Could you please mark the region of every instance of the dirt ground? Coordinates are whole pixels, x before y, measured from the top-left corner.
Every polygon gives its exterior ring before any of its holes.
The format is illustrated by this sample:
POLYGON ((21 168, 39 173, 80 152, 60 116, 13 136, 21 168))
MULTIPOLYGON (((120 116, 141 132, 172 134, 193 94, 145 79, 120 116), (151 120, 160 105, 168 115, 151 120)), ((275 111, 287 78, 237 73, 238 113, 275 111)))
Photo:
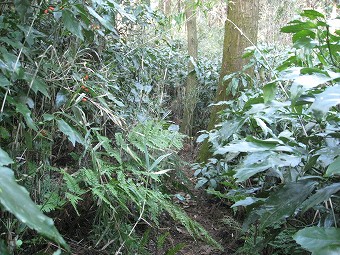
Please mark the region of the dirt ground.
MULTIPOLYGON (((232 211, 227 203, 218 200, 207 194, 204 190, 200 189, 198 190, 194 188, 196 183, 194 172, 189 166, 183 166, 183 171, 192 184, 188 185, 189 191, 187 192, 179 192, 178 194, 181 199, 174 198, 174 202, 179 205, 190 217, 200 223, 209 233, 213 238, 223 246, 224 251, 219 250, 210 246, 202 241, 193 239, 180 224, 172 221, 162 222, 163 226, 168 228, 168 229, 171 234, 170 240, 173 246, 179 243, 184 243, 185 245, 183 249, 176 254, 182 255, 225 255, 234 254, 237 248, 240 244, 239 238, 240 230, 240 224, 234 219, 232 211)), ((194 146, 190 146, 186 150, 182 151, 180 155, 183 160, 189 163, 194 162, 196 151, 194 146)))

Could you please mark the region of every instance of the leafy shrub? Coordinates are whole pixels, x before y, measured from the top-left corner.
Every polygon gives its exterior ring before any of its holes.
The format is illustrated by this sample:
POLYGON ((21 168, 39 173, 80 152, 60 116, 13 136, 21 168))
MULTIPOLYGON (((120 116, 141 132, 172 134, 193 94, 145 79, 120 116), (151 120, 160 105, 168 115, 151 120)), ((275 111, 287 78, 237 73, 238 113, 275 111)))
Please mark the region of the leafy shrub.
POLYGON ((163 178, 172 168, 170 160, 182 146, 182 136, 176 131, 176 127, 162 120, 168 115, 165 107, 171 85, 182 81, 175 73, 182 64, 176 61, 180 54, 172 46, 138 44, 133 39, 141 29, 147 33, 147 24, 158 17, 145 6, 126 2, 119 4, 113 1, 65 1, 47 5, 45 1, 26 1, 14 1, 14 9, 6 3, 0 4, 4 11, 0 18, 0 92, 1 104, 0 119, 2 124, 0 130, 0 165, 2 174, 0 178, 0 201, 3 208, 16 216, 19 222, 7 213, 1 222, 0 231, 8 236, 7 242, 0 242, 0 249, 28 253, 37 251, 35 246, 44 245, 44 241, 28 234, 26 225, 67 249, 67 245, 48 217, 44 216, 41 211, 54 215, 67 209, 77 219, 84 219, 87 213, 95 217, 86 219, 89 241, 93 247, 109 249, 128 254, 137 253, 147 253, 145 246, 147 236, 140 236, 139 229, 158 225, 158 217, 163 210, 184 225, 192 235, 206 240, 213 245, 220 247, 197 222, 193 221, 180 209, 171 203, 168 195, 162 192, 163 178), (17 182, 29 191, 32 201, 28 197, 27 192, 17 182))
MULTIPOLYGON (((340 102, 339 69, 339 57, 338 52, 340 36, 338 30, 332 30, 335 21, 326 21, 322 14, 312 10, 306 10, 301 13, 301 19, 292 21, 280 31, 293 34, 294 49, 288 52, 289 56, 277 66, 272 75, 274 79, 264 84, 259 88, 252 88, 240 94, 239 100, 224 102, 229 106, 221 115, 222 122, 213 130, 198 137, 201 141, 208 136, 215 158, 197 172, 200 176, 199 181, 208 181, 206 176, 213 177, 216 182, 211 187, 224 185, 229 182, 234 182, 235 186, 231 184, 226 185, 224 191, 215 194, 235 200, 235 193, 239 199, 232 207, 244 206, 249 213, 244 223, 244 229, 254 227, 255 243, 263 249, 268 246, 273 238, 286 230, 288 225, 294 225, 298 231, 293 237, 303 248, 316 254, 330 254, 339 250, 339 244, 329 241, 333 236, 339 234, 338 226, 339 202, 337 194, 339 190, 338 176, 339 136, 339 110, 337 106, 340 102), (218 168, 210 167, 211 162, 216 165, 223 165, 223 171, 216 172, 218 168), (312 237, 308 231, 310 225, 317 225, 309 230, 315 231, 312 237), (325 241, 316 242, 318 238, 325 241)), ((279 255, 285 249, 283 243, 279 255)))

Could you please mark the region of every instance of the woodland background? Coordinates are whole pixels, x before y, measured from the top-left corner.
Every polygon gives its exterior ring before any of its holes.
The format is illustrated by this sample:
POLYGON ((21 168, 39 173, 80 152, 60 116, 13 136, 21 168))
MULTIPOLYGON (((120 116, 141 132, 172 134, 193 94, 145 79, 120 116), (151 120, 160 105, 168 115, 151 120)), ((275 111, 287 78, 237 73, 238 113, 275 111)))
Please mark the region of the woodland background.
POLYGON ((338 18, 338 2, 330 0, 242 0, 226 1, 208 0, 196 1, 170 0, 148 1, 79 0, 45 1, 15 0, 0 2, 0 254, 255 254, 340 254, 339 206, 340 174, 339 128, 340 78, 340 22, 338 18))

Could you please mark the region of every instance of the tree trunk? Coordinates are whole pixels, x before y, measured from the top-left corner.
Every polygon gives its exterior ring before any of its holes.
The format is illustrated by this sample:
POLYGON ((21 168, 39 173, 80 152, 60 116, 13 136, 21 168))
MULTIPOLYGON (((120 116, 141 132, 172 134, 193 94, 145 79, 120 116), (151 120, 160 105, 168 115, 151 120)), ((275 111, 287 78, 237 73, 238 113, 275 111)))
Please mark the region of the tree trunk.
POLYGON ((164 12, 167 17, 171 14, 171 0, 165 0, 164 12))
POLYGON ((187 1, 185 7, 186 22, 187 34, 188 50, 188 54, 191 58, 188 65, 188 74, 185 87, 184 94, 183 120, 182 121, 181 130, 184 134, 191 135, 193 123, 193 113, 197 103, 198 85, 197 77, 194 66, 192 61, 197 61, 198 49, 197 28, 196 19, 196 15, 194 10, 194 6, 192 5, 191 1, 187 1))
MULTIPOLYGON (((259 14, 259 0, 234 0, 233 2, 229 2, 228 7, 227 19, 225 23, 225 30, 222 63, 215 102, 224 101, 233 99, 231 94, 226 93, 229 80, 223 81, 223 79, 226 75, 242 70, 242 67, 247 63, 247 59, 241 59, 245 49, 253 44, 257 44, 257 38, 259 14)), ((207 129, 210 130, 218 123, 219 119, 218 113, 226 107, 222 105, 220 106, 216 106, 212 108, 209 124, 207 129)), ((202 162, 206 162, 211 155, 209 151, 210 146, 207 140, 203 144, 200 151, 199 157, 202 162)))

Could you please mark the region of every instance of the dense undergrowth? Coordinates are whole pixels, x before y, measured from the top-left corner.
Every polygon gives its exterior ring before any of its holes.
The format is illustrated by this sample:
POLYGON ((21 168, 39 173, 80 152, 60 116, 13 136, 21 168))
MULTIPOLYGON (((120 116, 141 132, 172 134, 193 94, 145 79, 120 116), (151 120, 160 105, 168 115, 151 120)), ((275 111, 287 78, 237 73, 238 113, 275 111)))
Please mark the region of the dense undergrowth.
MULTIPOLYGON (((157 236, 152 240, 152 231, 158 228, 160 214, 164 212, 185 226, 188 232, 195 237, 205 240, 212 245, 221 248, 198 223, 188 217, 185 212, 171 202, 171 195, 167 191, 172 184, 168 176, 174 177, 179 170, 176 153, 182 148, 184 136, 179 133, 176 123, 168 121, 171 107, 177 108, 179 104, 169 100, 170 96, 179 100, 181 96, 180 90, 186 75, 186 57, 176 42, 160 38, 144 43, 152 33, 151 24, 161 24, 164 17, 152 11, 145 5, 110 1, 89 1, 85 3, 74 1, 63 1, 57 4, 48 4, 44 1, 14 1, 14 3, 1 3, 0 30, 0 93, 1 100, 0 155, 1 172, 0 181, 1 220, 0 225, 1 240, 0 244, 1 254, 33 254, 41 250, 57 254, 70 249, 69 243, 81 241, 93 249, 91 253, 126 254, 149 254, 148 247, 153 244, 160 246, 164 241, 157 241, 157 236), (53 220, 42 213, 52 217, 61 233, 54 227, 53 220), (56 243, 50 248, 49 241, 56 243), (42 235, 36 235, 32 230, 42 235)), ((174 254, 184 245, 180 244, 169 249, 166 254, 174 254)), ((196 70, 212 67, 201 66, 196 70)))
MULTIPOLYGON (((163 217, 171 217, 182 224, 193 237, 202 239, 219 249, 223 248, 197 223, 171 201, 173 186, 185 186, 177 152, 183 148, 184 136, 178 132, 182 112, 183 90, 187 73, 187 58, 182 42, 171 39, 164 31, 169 31, 169 21, 160 13, 154 12, 146 5, 123 1, 62 1, 57 4, 28 0, 0 3, 0 96, 1 100, 0 121, 0 200, 1 204, 0 237, 0 254, 66 253, 74 242, 86 246, 91 254, 149 254, 156 250, 168 255, 176 254, 184 244, 162 247, 169 233, 157 234, 163 217)), ((198 141, 208 138, 214 156, 205 164, 194 164, 197 188, 204 187, 212 196, 234 202, 233 209, 245 218, 243 226, 243 246, 238 249, 238 254, 330 254, 339 251, 339 142, 339 44, 340 34, 335 21, 327 21, 321 13, 308 10, 281 30, 293 35, 293 49, 266 45, 249 49, 245 56, 250 58, 249 64, 241 71, 224 78, 231 80, 229 92, 238 100, 219 102, 227 106, 221 113, 221 122, 211 131, 202 133, 198 141)), ((210 105, 215 95, 218 76, 219 60, 206 57, 197 61, 195 68, 199 83, 199 101, 195 110, 194 132, 207 125, 210 105)))
POLYGON ((226 109, 221 112, 221 121, 211 132, 204 132, 198 139, 199 143, 208 137, 213 155, 206 164, 194 164, 195 174, 198 178, 197 187, 206 187, 208 192, 220 198, 225 198, 234 202, 232 207, 236 211, 247 212, 243 225, 245 244, 237 251, 241 254, 310 254, 306 250, 315 254, 338 254, 340 249, 339 237, 339 168, 339 107, 340 99, 339 72, 340 65, 339 50, 340 35, 337 25, 338 20, 326 20, 323 14, 312 10, 305 10, 300 14, 300 18, 289 23, 280 31, 293 34, 293 48, 287 51, 279 51, 274 48, 254 48, 249 50, 246 56, 253 56, 255 65, 251 67, 258 74, 258 78, 253 79, 243 72, 231 75, 230 91, 238 100, 218 102, 226 104, 226 109))

